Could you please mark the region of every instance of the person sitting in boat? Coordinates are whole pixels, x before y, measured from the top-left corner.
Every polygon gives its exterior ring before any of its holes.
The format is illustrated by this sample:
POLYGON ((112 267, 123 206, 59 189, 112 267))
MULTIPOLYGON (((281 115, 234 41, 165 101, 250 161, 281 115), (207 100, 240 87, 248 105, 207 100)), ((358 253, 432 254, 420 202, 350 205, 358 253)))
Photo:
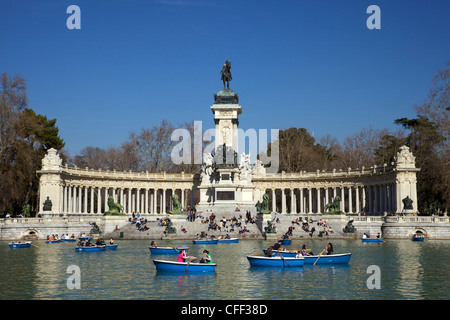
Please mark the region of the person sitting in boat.
POLYGON ((91 241, 90 243, 90 238, 87 238, 84 244, 85 247, 89 247, 92 246, 91 241))
POLYGON ((364 239, 368 238, 368 235, 365 233, 363 233, 362 238, 364 239))
POLYGON ((298 250, 296 255, 295 258, 299 258, 303 257, 303 255, 301 251, 302 250, 298 250))
POLYGON ((275 247, 271 246, 265 251, 265 256, 268 257, 272 257, 272 252, 274 248, 275 247))
POLYGON ((273 245, 273 250, 279 250, 281 247, 282 242, 281 240, 277 240, 279 241, 273 245))
POLYGON ((113 238, 110 238, 109 244, 112 245, 114 244, 114 242, 113 238))
POLYGON ((151 242, 150 246, 156 248, 157 247, 157 243, 155 241, 151 241, 151 242))
POLYGON ((204 250, 203 252, 204 256, 200 261, 200 263, 205 263, 212 264, 213 262, 213 260, 208 250, 204 250))
POLYGON ((231 239, 230 235, 228 234, 226 234, 225 239, 231 239))
POLYGON ((190 260, 193 261, 197 260, 197 258, 192 256, 187 256, 186 250, 185 249, 181 249, 177 259, 177 262, 186 262, 186 260, 190 260))
POLYGON ((313 255, 313 253, 311 252, 307 252, 306 245, 302 245, 301 253, 303 257, 304 256, 313 255))
POLYGON ((381 238, 381 234, 379 232, 376 237, 376 238, 380 239, 381 238))
POLYGON ((326 254, 329 255, 333 254, 333 247, 331 243, 328 243, 328 245, 326 249, 325 250, 326 254))

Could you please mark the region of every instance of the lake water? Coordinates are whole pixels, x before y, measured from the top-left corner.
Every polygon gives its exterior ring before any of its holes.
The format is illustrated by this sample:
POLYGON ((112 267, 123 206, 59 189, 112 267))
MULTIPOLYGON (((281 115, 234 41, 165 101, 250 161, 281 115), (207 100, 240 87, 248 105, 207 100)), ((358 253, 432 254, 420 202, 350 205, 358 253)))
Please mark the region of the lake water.
POLYGON ((32 247, 24 249, 10 249, 6 241, 0 241, 0 300, 60 299, 69 300, 90 299, 197 300, 278 300, 294 300, 343 299, 347 300, 450 299, 450 293, 448 264, 450 256, 450 241, 426 241, 422 243, 405 240, 387 240, 383 243, 363 243, 359 240, 304 240, 295 240, 286 248, 297 249, 303 244, 319 254, 328 241, 333 243, 335 253, 352 252, 352 257, 348 265, 306 265, 302 268, 271 269, 250 267, 246 256, 257 253, 271 245, 274 241, 254 240, 242 240, 237 244, 193 245, 191 240, 181 241, 158 240, 158 245, 189 245, 189 255, 201 257, 203 249, 207 248, 218 265, 214 274, 181 274, 175 275, 156 272, 152 258, 176 260, 176 256, 152 256, 148 248, 150 241, 135 240, 117 241, 119 245, 117 251, 82 253, 74 252, 74 243, 47 244, 43 241, 34 241, 32 247), (72 265, 78 266, 81 274, 81 289, 71 289, 67 288, 67 279, 72 275, 66 271, 72 265), (367 279, 372 276, 372 272, 368 273, 368 266, 377 265, 380 271, 380 289, 368 289, 367 279))

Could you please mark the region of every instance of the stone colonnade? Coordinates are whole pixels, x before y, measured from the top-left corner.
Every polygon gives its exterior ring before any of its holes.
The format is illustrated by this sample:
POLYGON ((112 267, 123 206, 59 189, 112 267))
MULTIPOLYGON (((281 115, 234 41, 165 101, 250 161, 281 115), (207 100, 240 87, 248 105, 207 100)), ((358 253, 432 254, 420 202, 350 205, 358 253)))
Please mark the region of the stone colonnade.
POLYGON ((376 185, 353 185, 337 187, 306 187, 272 188, 266 189, 262 192, 268 194, 270 198, 269 203, 272 211, 284 214, 313 214, 324 213, 327 211, 326 207, 337 196, 341 198, 340 207, 341 211, 347 213, 373 213, 396 212, 397 208, 402 206, 397 202, 397 198, 395 192, 395 183, 387 183, 376 185))
POLYGON ((60 184, 60 192, 62 193, 60 206, 61 213, 70 214, 102 214, 109 210, 107 200, 109 196, 112 196, 115 202, 120 204, 123 208, 124 213, 129 214, 135 213, 148 214, 152 214, 167 213, 167 211, 172 209, 172 195, 177 194, 180 202, 183 208, 193 208, 194 204, 194 194, 192 188, 188 189, 164 188, 123 188, 68 185, 60 184))

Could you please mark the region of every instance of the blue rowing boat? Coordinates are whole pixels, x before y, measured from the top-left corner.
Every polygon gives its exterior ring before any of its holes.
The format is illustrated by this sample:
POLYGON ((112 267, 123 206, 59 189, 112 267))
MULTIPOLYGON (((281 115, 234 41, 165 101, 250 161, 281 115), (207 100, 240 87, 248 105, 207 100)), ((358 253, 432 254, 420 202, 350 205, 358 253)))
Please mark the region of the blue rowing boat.
POLYGON ((176 247, 176 249, 173 247, 151 247, 150 245, 149 249, 152 255, 153 254, 160 255, 164 255, 179 254, 180 250, 182 249, 186 250, 187 253, 189 249, 187 246, 182 246, 176 247))
POLYGON ((105 250, 116 250, 118 246, 117 244, 109 244, 104 246, 105 250))
POLYGON ((88 247, 78 246, 80 247, 75 247, 76 252, 96 252, 103 251, 105 250, 105 246, 86 246, 88 247))
POLYGON ((291 244, 291 240, 289 239, 282 239, 281 242, 282 245, 290 245, 291 244))
POLYGON ((155 266, 157 271, 163 272, 184 273, 210 273, 215 271, 217 264, 213 263, 214 264, 202 263, 195 263, 181 262, 162 260, 158 260, 154 259, 153 262, 155 266))
POLYGON ((218 239, 212 240, 213 239, 209 240, 193 240, 193 243, 196 244, 217 244, 219 240, 218 239))
POLYGON ((351 256, 351 253, 342 253, 340 254, 336 254, 328 255, 322 254, 319 259, 319 255, 311 256, 304 256, 305 260, 305 264, 314 264, 316 261, 316 264, 348 264, 350 260, 351 256))
POLYGON ((62 241, 60 240, 47 240, 46 243, 51 243, 49 244, 55 243, 59 243, 62 241))
POLYGON ((231 238, 229 239, 220 239, 219 238, 218 243, 237 243, 239 242, 239 238, 231 238))
POLYGON ((256 256, 246 256, 249 262, 252 267, 303 267, 305 261, 304 257, 297 258, 293 257, 286 257, 278 256, 274 257, 256 256))
POLYGON ((362 242, 383 242, 384 240, 384 238, 362 238, 362 242))
POLYGON ((418 235, 414 235, 411 239, 412 241, 423 242, 425 238, 424 236, 418 235))
POLYGON ((75 239, 68 239, 62 238, 61 241, 64 242, 74 242, 77 240, 75 239))
MULTIPOLYGON (((313 264, 317 260, 317 264, 348 264, 351 257, 351 253, 340 253, 342 254, 321 255, 319 260, 316 259, 320 256, 319 255, 303 256, 305 259, 305 264, 313 264)), ((280 255, 286 258, 291 257, 291 258, 296 256, 296 251, 283 251, 273 250, 272 253, 274 257, 280 255)), ((263 250, 265 255, 266 250, 263 250)))
POLYGON ((9 245, 9 246, 11 249, 22 248, 26 248, 30 247, 31 244, 27 242, 17 242, 19 243, 14 242, 10 242, 9 245))

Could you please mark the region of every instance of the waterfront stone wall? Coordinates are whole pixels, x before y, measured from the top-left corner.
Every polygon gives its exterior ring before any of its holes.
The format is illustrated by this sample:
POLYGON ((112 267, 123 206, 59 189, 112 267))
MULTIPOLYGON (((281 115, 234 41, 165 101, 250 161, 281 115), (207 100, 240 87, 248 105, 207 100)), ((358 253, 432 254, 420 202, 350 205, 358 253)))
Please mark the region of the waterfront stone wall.
MULTIPOLYGON (((113 237, 117 239, 192 239, 203 232, 217 236, 226 234, 226 230, 218 231, 208 231, 208 224, 202 224, 198 218, 193 222, 188 222, 185 216, 155 215, 146 215, 149 230, 144 232, 138 231, 135 225, 130 223, 130 217, 115 217, 105 216, 92 218, 88 216, 65 218, 18 218, 0 219, 0 240, 39 239, 46 239, 47 235, 56 234, 73 234, 77 236, 83 233, 89 234, 93 227, 91 223, 95 222, 101 230, 103 237, 113 237), (170 235, 164 235, 165 228, 158 226, 158 220, 170 216, 177 233, 170 235), (186 233, 181 231, 182 226, 186 229, 186 233)), ((288 215, 276 215, 280 222, 276 224, 277 231, 276 235, 269 235, 275 238, 279 238, 287 231, 290 226, 295 226, 292 239, 313 238, 325 238, 329 239, 338 238, 360 238, 365 233, 374 238, 380 232, 385 239, 410 239, 413 234, 419 232, 425 235, 427 239, 433 240, 438 239, 450 239, 450 217, 392 216, 383 217, 377 216, 367 216, 325 215, 320 216, 288 215), (297 217, 301 221, 303 217, 312 218, 313 220, 309 227, 315 227, 316 231, 312 236, 299 225, 295 223, 297 217), (333 230, 327 234, 319 235, 323 228, 317 225, 321 218, 333 230), (349 220, 353 220, 353 225, 357 231, 352 234, 344 233, 343 230, 349 220)), ((239 228, 235 228, 235 232, 228 232, 231 236, 242 237, 246 239, 260 239, 265 238, 264 229, 268 221, 274 217, 268 214, 264 219, 256 224, 242 224, 250 230, 243 237, 239 232, 239 228)))

